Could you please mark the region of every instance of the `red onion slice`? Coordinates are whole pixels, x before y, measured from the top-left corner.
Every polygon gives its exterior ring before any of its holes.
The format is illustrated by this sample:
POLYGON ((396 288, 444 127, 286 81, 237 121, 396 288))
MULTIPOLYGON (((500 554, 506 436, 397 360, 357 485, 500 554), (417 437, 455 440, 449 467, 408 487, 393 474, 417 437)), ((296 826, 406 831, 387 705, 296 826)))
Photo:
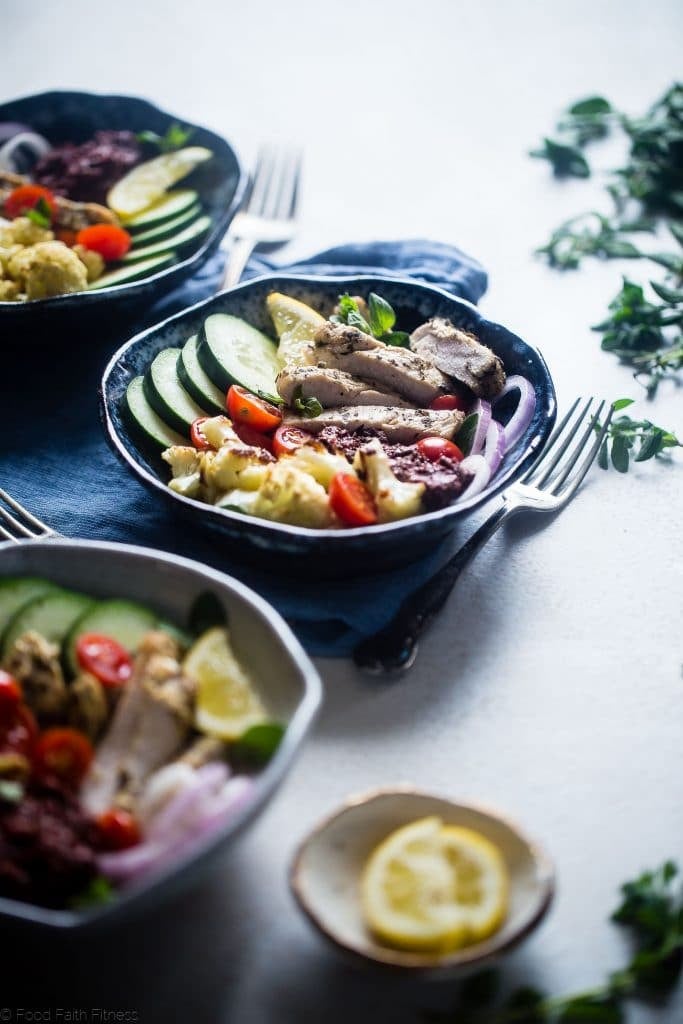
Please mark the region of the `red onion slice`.
POLYGON ((478 454, 482 451, 491 419, 491 406, 489 402, 482 399, 478 399, 470 413, 478 416, 478 420, 477 427, 473 436, 472 443, 469 454, 474 455, 478 454))
POLYGON ((505 430, 496 420, 491 419, 486 437, 483 455, 490 472, 490 479, 497 471, 505 453, 505 430))
POLYGON ((17 172, 17 166, 14 157, 14 153, 23 146, 34 155, 36 161, 49 152, 51 148, 50 144, 45 138, 31 131, 24 131, 16 134, 7 141, 0 148, 0 169, 12 172, 17 172))
POLYGON ((469 455, 460 463, 460 467, 465 471, 473 474, 473 478, 458 500, 474 496, 482 491, 487 485, 491 477, 491 472, 484 456, 480 454, 476 455, 469 455))
POLYGON ((220 791, 227 783, 229 772, 227 766, 220 762, 212 762, 197 769, 191 782, 175 794, 161 810, 149 822, 147 829, 147 836, 163 841, 184 833, 191 825, 197 814, 197 809, 206 797, 220 791))
POLYGON ((523 435, 533 418, 536 406, 536 396, 533 386, 527 379, 520 375, 513 375, 508 378, 503 389, 497 397, 497 401, 513 390, 519 390, 520 396, 516 410, 504 428, 505 442, 505 451, 509 451, 523 435))

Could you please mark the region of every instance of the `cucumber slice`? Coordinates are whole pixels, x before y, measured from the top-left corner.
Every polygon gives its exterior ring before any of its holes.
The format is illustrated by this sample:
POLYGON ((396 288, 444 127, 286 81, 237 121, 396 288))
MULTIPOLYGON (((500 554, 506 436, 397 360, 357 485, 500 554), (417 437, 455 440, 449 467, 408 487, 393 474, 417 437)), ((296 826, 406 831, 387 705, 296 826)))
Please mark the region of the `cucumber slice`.
POLYGON ((106 273, 88 285, 88 290, 92 290, 124 284, 146 276, 160 268, 175 258, 175 252, 167 251, 162 254, 127 265, 122 266, 115 270, 106 273))
POLYGON ((197 351, 198 338, 195 334, 186 342, 181 351, 177 363, 177 372, 179 380, 185 389, 198 404, 216 414, 226 413, 226 394, 213 383, 199 362, 197 351))
POLYGON ((167 425, 188 436, 191 424, 196 419, 207 415, 207 410, 195 403, 180 383, 177 371, 177 364, 180 350, 176 348, 169 348, 162 351, 156 356, 143 379, 143 385, 145 396, 152 407, 167 425))
POLYGON ((63 654, 66 666, 74 676, 81 670, 75 648, 78 638, 85 633, 93 633, 105 635, 114 639, 132 654, 136 651, 144 635, 157 625, 157 616, 149 609, 139 604, 122 600, 111 600, 99 602, 84 612, 73 625, 64 641, 63 654))
POLYGON ((2 639, 2 656, 6 657, 16 640, 30 630, 36 631, 47 640, 60 645, 78 618, 82 616, 94 603, 91 598, 75 592, 59 589, 35 598, 21 608, 9 622, 2 639))
POLYGON ((192 223, 183 230, 167 238, 140 248, 131 248, 121 261, 122 265, 132 264, 168 251, 169 249, 178 250, 191 244, 205 234, 211 225, 211 218, 205 215, 192 222, 192 223))
POLYGON ((9 577, 0 580, 0 636, 2 635, 10 620, 20 609, 30 601, 49 592, 53 592, 59 589, 55 585, 44 579, 31 577, 9 577))
POLYGON ((155 447, 167 448, 173 445, 187 445, 187 439, 168 427, 164 421, 158 416, 145 397, 142 377, 136 377, 130 382, 126 393, 125 406, 132 420, 142 439, 152 443, 155 447))
POLYGON ((185 189, 169 192, 146 210, 126 220, 125 229, 132 233, 149 228, 156 224, 170 219, 186 211, 199 202, 199 196, 195 190, 185 189))
POLYGON ((273 402, 281 404, 275 385, 275 379, 282 366, 277 354, 276 344, 268 337, 243 320, 231 315, 218 313, 208 316, 201 330, 197 350, 200 363, 211 379, 222 389, 227 390, 231 384, 236 383, 273 402))
POLYGON ((176 217, 166 220, 143 231, 139 231, 132 236, 132 247, 136 248, 158 240, 167 237, 188 224, 200 215, 201 209, 198 204, 193 206, 176 217))

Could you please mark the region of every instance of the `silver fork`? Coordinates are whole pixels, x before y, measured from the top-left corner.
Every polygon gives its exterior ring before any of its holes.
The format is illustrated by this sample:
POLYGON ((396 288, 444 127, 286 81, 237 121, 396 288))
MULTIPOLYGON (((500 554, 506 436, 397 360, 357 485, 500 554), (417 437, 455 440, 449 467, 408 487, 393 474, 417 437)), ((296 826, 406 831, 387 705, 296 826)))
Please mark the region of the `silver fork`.
POLYGON ((33 515, 2 489, 0 489, 0 540, 6 540, 17 543, 23 540, 62 536, 33 515))
POLYGON ((503 493, 503 502, 446 564, 405 600, 390 623, 377 633, 361 642, 353 653, 354 662, 364 671, 377 675, 401 672, 411 667, 417 655, 419 637, 443 606, 464 568, 505 521, 522 511, 554 513, 563 508, 573 497, 597 455, 607 432, 614 409, 610 407, 603 424, 599 426, 600 417, 606 403, 601 400, 596 411, 590 414, 594 399, 589 398, 576 417, 574 413, 582 399, 577 398, 561 422, 556 427, 540 456, 529 471, 503 493))
POLYGON ((229 254, 220 290, 236 285, 239 281, 249 258, 255 247, 259 245, 280 246, 291 240, 295 236, 301 162, 300 153, 266 146, 262 148, 257 158, 250 195, 245 209, 236 214, 225 237, 229 245, 229 254))

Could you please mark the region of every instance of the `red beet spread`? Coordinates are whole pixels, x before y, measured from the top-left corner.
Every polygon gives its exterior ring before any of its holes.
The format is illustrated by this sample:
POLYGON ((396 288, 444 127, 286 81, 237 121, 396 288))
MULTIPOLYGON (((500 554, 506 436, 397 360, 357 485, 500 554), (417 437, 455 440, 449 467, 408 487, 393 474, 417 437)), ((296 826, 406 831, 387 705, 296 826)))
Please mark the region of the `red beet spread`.
POLYGON ((35 181, 51 189, 55 193, 76 201, 105 203, 107 194, 111 186, 142 160, 142 149, 134 133, 129 131, 100 130, 96 132, 93 138, 79 145, 68 143, 55 147, 36 164, 33 175, 35 181))

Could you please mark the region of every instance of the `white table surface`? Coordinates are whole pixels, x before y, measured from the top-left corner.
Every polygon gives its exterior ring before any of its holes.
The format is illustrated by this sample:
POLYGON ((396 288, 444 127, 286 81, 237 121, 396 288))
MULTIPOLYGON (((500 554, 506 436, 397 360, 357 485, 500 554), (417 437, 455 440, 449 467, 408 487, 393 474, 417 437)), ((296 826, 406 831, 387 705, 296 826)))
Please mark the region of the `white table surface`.
MULTIPOLYGON (((453 986, 409 984, 350 967, 301 920, 287 891, 286 870, 296 843, 313 823, 350 793, 401 781, 500 806, 546 844, 557 865, 560 891, 546 923, 505 965, 507 983, 534 982, 556 993, 595 984, 627 955, 622 936, 607 920, 620 881, 683 851, 683 803, 681 799, 681 455, 670 466, 646 463, 624 476, 595 469, 572 507, 551 523, 519 521, 492 541, 461 581, 408 677, 387 687, 366 680, 345 661, 320 661, 327 701, 316 728, 283 792, 211 879, 133 927, 74 946, 64 943, 36 951, 21 942, 2 969, 4 996, 22 1006, 135 1008, 143 1022, 180 1020, 206 1024, 303 1024, 310 1021, 409 1024, 427 1007, 450 1005, 453 986)), ((561 219, 601 201, 598 184, 554 182, 547 165, 525 156, 570 100, 598 91, 639 113, 680 74, 683 7, 674 0, 581 0, 570 4, 385 0, 328 4, 316 0, 170 3, 157 0, 3 2, 0 6, 0 98, 60 87, 146 95, 164 107, 226 134, 249 161, 263 139, 297 140, 306 150, 301 232, 290 252, 297 256, 343 240, 419 236, 454 242, 480 259, 491 273, 482 309, 543 349, 564 407, 578 393, 641 397, 628 369, 603 352, 588 326, 600 319, 625 270, 642 275, 643 268, 591 263, 579 274, 554 273, 530 255, 561 219)), ((654 405, 636 409, 683 435, 680 393, 664 385, 654 405)), ((662 1012, 634 1011, 628 1021, 683 1020, 681 994, 662 1012)))

